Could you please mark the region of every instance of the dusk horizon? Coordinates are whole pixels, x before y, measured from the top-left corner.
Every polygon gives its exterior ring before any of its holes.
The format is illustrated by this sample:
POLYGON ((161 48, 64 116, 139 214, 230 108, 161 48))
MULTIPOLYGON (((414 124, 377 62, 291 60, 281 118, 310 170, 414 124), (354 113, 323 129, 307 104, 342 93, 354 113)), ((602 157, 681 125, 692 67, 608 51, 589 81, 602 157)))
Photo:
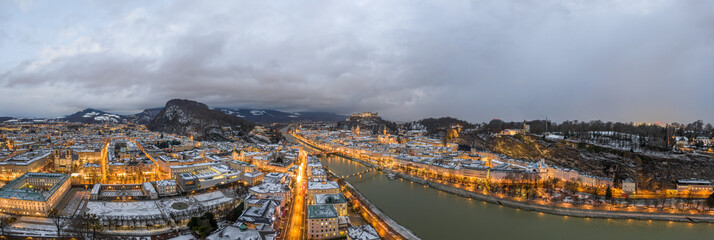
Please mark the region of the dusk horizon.
MULTIPOLYGON (((459 114, 451 115, 426 115, 412 119, 403 119, 398 117, 394 118, 387 116, 384 118, 398 123, 418 121, 422 119, 431 118, 436 118, 451 117, 464 120, 473 123, 487 123, 493 120, 499 120, 507 122, 532 121, 537 120, 546 120, 557 123, 567 121, 572 121, 589 122, 593 121, 612 122, 630 123, 639 124, 654 124, 665 125, 674 123, 681 124, 686 124, 697 121, 702 120, 705 124, 710 123, 714 123, 714 121, 708 121, 701 119, 697 119, 674 121, 669 122, 657 120, 640 121, 628 120, 592 119, 578 119, 574 118, 558 119, 554 119, 545 115, 541 117, 529 118, 524 117, 519 119, 504 119, 496 116, 489 118, 487 117, 483 120, 475 120, 459 117, 459 114)), ((0 114, 0 117, 40 119, 46 118, 50 119, 55 118, 62 118, 77 112, 89 109, 97 110, 110 113, 125 115, 131 115, 139 113, 147 109, 158 109, 163 108, 164 104, 160 104, 154 107, 150 107, 143 109, 116 111, 112 109, 105 109, 88 106, 84 107, 79 107, 73 108, 72 112, 68 112, 57 116, 18 116, 4 115, 0 114)), ((354 113, 365 112, 374 112, 378 113, 378 111, 372 111, 368 109, 354 112, 344 112, 318 111, 283 109, 273 109, 247 106, 237 107, 234 105, 216 105, 206 104, 211 108, 238 109, 251 109, 274 110, 290 113, 305 112, 330 113, 347 116, 354 113)))
POLYGON ((478 0, 456 1, 431 0, 351 1, 309 0, 248 1, 244 0, 121 0, 0 0, 0 239, 215 240, 323 240, 580 239, 713 239, 714 227, 714 1, 688 0, 478 0))
POLYGON ((321 10, 305 8, 298 3, 198 2, 170 1, 166 4, 134 2, 109 2, 75 1, 68 3, 17 0, 0 2, 0 96, 0 116, 45 117, 61 116, 89 107, 120 113, 128 113, 162 105, 172 98, 192 99, 212 106, 260 108, 288 111, 321 111, 345 114, 372 111, 396 121, 412 121, 427 117, 451 116, 474 122, 484 122, 494 118, 513 120, 525 119, 588 120, 631 122, 714 122, 714 111, 710 111, 714 70, 707 65, 714 57, 712 27, 704 27, 711 16, 712 3, 690 1, 595 2, 563 2, 477 1, 446 4, 398 2, 323 2, 321 10))

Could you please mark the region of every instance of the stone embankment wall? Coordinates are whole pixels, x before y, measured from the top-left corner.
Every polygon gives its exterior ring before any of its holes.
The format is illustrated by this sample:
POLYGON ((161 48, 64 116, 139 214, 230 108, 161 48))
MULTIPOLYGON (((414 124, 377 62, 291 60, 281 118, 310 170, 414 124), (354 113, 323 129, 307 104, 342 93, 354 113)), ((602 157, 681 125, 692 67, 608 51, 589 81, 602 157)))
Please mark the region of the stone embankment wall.
POLYGON ((349 182, 343 181, 339 181, 345 184, 343 185, 351 191, 358 199, 361 205, 366 206, 372 213, 380 218, 382 222, 386 224, 390 230, 398 234, 402 237, 406 239, 420 239, 410 230, 402 226, 385 214, 377 207, 373 204, 364 196, 353 186, 349 182))

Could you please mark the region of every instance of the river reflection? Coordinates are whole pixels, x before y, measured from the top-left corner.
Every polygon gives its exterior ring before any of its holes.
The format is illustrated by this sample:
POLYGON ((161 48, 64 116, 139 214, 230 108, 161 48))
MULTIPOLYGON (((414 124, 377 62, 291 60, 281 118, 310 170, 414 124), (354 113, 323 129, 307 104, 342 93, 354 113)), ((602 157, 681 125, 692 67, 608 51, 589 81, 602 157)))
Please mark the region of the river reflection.
MULTIPOLYGON (((714 224, 696 224, 673 222, 628 220, 590 219, 551 215, 509 208, 457 196, 402 179, 391 180, 376 171, 346 179, 379 208, 397 222, 411 230, 423 239, 571 239, 714 239, 714 224)), ((339 175, 346 175, 368 169, 363 165, 338 156, 330 156, 321 159, 323 165, 339 175)))

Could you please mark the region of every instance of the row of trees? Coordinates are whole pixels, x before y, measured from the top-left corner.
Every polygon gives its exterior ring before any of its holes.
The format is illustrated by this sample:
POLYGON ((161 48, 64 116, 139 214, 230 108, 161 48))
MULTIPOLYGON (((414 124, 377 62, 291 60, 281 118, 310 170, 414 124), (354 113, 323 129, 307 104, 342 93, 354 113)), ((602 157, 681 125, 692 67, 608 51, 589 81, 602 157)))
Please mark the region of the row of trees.
MULTIPOLYGON (((54 210, 49 216, 57 231, 57 236, 62 237, 76 237, 80 239, 101 239, 102 237, 101 233, 104 229, 102 224, 101 224, 98 216, 93 214, 82 214, 76 217, 68 218, 61 216, 54 210), (62 231, 66 229, 70 231, 67 233, 62 231)), ((4 215, 0 217, 0 234, 3 236, 7 236, 6 231, 9 226, 17 220, 16 216, 4 215)))
POLYGON ((505 122, 501 120, 495 119, 488 123, 484 123, 482 130, 487 132, 496 133, 504 129, 518 129, 522 128, 524 123, 530 125, 530 133, 541 134, 548 132, 558 132, 569 138, 593 138, 593 132, 618 132, 609 138, 631 141, 633 135, 639 136, 639 143, 643 146, 648 146, 666 148, 673 146, 672 136, 685 136, 690 138, 694 138, 698 136, 712 137, 714 133, 711 123, 705 124, 701 119, 688 124, 673 123, 662 126, 654 124, 640 124, 617 122, 604 122, 599 120, 589 121, 565 121, 560 123, 544 120, 537 120, 521 122, 505 122))
POLYGON ((171 146, 177 146, 181 144, 181 142, 177 140, 173 140, 169 141, 168 140, 164 141, 159 141, 155 143, 155 146, 161 149, 163 149, 167 148, 171 146))
POLYGON ((439 134, 443 134, 450 129, 455 126, 461 126, 461 128, 466 129, 474 128, 476 126, 466 121, 461 120, 451 117, 443 117, 441 118, 428 118, 413 122, 408 123, 404 124, 407 129, 417 129, 417 126, 422 126, 426 131, 427 135, 439 134))
POLYGON ((202 238, 206 237, 213 231, 218 228, 217 222, 212 212, 206 212, 200 217, 192 217, 187 225, 191 230, 193 232, 202 238))
MULTIPOLYGON (((93 214, 83 214, 70 218, 60 216, 56 211, 51 213, 49 217, 56 228, 57 236, 62 237, 75 237, 81 239, 102 239, 106 237, 102 233, 104 229, 99 217, 93 214), (63 232, 66 228, 69 232, 63 232)), ((211 232, 218 228, 217 222, 215 216, 210 212, 206 212, 200 217, 192 217, 187 225, 195 234, 203 238, 207 237, 211 232)), ((6 231, 9 226, 16 221, 17 217, 5 215, 0 217, 0 235, 7 236, 6 231)), ((232 211, 236 212, 242 212, 243 204, 232 211)))

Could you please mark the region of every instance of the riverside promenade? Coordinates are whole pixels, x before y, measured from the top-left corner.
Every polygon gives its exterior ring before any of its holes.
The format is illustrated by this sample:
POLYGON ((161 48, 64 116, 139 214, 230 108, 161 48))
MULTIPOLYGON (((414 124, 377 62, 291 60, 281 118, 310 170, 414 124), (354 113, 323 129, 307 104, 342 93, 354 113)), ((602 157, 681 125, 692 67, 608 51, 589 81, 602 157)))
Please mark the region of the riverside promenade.
MULTIPOLYGON (((554 206, 527 201, 521 201, 508 198, 504 198, 463 189, 441 183, 436 182, 384 168, 370 162, 370 161, 353 157, 338 153, 330 153, 346 158, 364 165, 368 167, 376 167, 387 173, 392 173, 401 178, 414 182, 445 192, 464 197, 513 208, 556 215, 586 218, 623 219, 670 221, 696 223, 714 223, 714 214, 695 214, 673 213, 634 211, 627 211, 592 209, 554 206)), ((301 142, 317 149, 321 149, 313 144, 302 141, 301 142)))
POLYGON ((395 173, 396 176, 442 191, 463 197, 470 198, 504 206, 514 208, 530 211, 540 212, 557 215, 587 218, 633 219, 638 220, 651 220, 670 221, 699 223, 714 223, 714 215, 702 214, 674 214, 653 212, 621 211, 609 211, 575 208, 570 208, 547 205, 496 197, 462 189, 400 173, 395 173))

